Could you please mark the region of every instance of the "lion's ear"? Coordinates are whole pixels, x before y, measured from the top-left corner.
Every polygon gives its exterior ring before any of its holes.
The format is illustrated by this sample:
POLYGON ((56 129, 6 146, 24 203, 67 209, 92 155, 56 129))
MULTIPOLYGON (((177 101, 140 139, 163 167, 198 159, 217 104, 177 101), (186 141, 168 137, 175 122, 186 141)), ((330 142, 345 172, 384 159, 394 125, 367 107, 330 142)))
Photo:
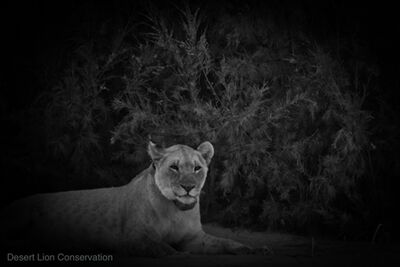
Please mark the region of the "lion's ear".
POLYGON ((205 141, 197 147, 197 149, 201 154, 206 161, 208 166, 214 154, 214 150, 213 146, 210 142, 206 141, 205 141))
POLYGON ((162 158, 164 154, 164 150, 160 148, 157 147, 157 145, 150 141, 149 140, 148 149, 148 153, 153 161, 156 161, 162 158))

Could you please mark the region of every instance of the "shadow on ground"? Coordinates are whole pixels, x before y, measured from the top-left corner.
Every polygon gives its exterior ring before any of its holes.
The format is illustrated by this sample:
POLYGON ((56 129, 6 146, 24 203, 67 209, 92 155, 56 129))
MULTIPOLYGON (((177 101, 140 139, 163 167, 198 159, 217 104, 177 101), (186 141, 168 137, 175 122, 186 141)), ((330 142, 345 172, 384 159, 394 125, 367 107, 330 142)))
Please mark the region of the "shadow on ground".
MULTIPOLYGON (((142 266, 171 266, 178 267, 183 266, 196 267, 211 266, 215 267, 230 266, 249 266, 253 267, 262 266, 400 266, 400 244, 395 244, 373 245, 369 243, 336 241, 328 240, 321 240, 287 234, 263 232, 235 231, 214 225, 209 224, 204 226, 204 230, 209 233, 217 236, 230 238, 255 247, 260 247, 267 246, 272 252, 268 255, 177 255, 160 258, 137 258, 131 257, 113 256, 111 261, 89 262, 91 261, 77 262, 61 262, 57 261, 43 262, 24 262, 24 265, 28 266, 32 265, 39 266, 47 265, 52 266, 56 265, 81 266, 127 266, 131 267, 142 266)), ((11 265, 16 265, 20 266, 22 262, 7 262, 11 265)))

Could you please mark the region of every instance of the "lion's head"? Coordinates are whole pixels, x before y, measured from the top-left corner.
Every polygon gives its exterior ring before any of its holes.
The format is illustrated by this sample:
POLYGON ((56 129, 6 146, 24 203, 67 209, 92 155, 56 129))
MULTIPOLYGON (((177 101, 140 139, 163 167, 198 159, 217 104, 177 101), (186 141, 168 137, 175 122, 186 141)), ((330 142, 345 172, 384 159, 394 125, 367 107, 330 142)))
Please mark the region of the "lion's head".
POLYGON ((196 150, 190 147, 183 145, 176 145, 166 148, 158 148, 154 143, 150 142, 148 146, 148 152, 154 163, 155 171, 155 183, 164 197, 174 202, 177 207, 182 210, 192 209, 198 201, 199 195, 204 184, 207 174, 209 164, 214 154, 214 150, 212 144, 207 141, 199 145, 196 150))

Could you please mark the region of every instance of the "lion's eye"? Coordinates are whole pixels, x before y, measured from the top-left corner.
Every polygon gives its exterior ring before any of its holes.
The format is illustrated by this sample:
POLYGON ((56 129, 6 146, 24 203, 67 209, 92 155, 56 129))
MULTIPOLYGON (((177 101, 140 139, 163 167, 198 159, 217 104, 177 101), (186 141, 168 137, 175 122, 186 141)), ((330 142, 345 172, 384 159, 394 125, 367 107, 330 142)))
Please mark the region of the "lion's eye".
POLYGON ((171 165, 170 168, 171 169, 174 171, 177 171, 175 172, 179 171, 179 167, 176 165, 171 165))
POLYGON ((200 170, 201 170, 201 166, 195 166, 194 171, 197 172, 200 170))

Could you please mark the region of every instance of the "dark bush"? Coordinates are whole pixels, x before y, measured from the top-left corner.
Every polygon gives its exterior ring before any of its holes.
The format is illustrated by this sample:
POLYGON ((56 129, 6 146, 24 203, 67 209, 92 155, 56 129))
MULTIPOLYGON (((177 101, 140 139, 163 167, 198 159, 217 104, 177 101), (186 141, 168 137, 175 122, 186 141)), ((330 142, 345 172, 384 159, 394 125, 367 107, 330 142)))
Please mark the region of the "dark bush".
POLYGON ((329 45, 319 44, 303 31, 279 25, 274 21, 247 14, 221 16, 212 19, 201 17, 201 11, 180 10, 181 21, 175 24, 153 13, 147 17, 149 29, 134 42, 128 40, 134 31, 124 30, 115 36, 109 46, 99 47, 94 41, 85 43, 77 49, 74 59, 60 82, 47 96, 46 121, 48 149, 63 162, 67 162, 77 176, 96 180, 100 175, 106 185, 126 182, 150 162, 145 149, 149 137, 165 146, 180 142, 194 147, 206 139, 214 144, 216 151, 202 201, 204 216, 232 225, 260 226, 265 228, 307 231, 311 225, 323 227, 340 226, 344 229, 346 225, 366 218, 368 211, 357 187, 367 171, 365 154, 370 148, 368 126, 370 114, 362 108, 368 88, 365 77, 373 77, 374 73, 366 68, 353 72, 352 64, 342 61, 340 54, 334 53, 329 45), (129 169, 130 176, 124 176, 117 170, 129 169))

